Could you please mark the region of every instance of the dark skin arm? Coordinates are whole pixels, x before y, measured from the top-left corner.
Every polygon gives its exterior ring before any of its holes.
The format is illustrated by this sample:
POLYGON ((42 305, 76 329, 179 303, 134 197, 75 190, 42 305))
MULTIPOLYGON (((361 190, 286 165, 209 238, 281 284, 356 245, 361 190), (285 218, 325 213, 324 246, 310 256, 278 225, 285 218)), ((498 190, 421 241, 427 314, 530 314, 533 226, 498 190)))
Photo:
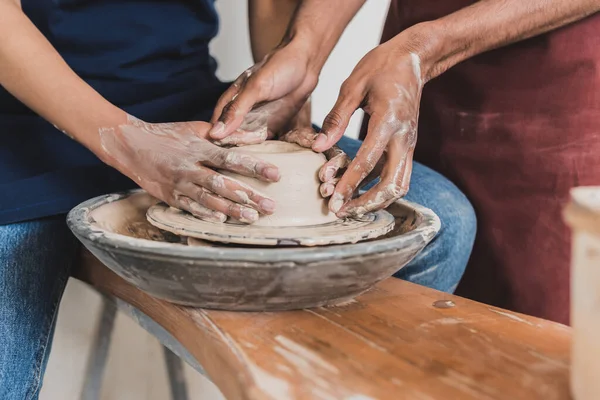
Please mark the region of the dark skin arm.
MULTIPOLYGON (((248 69, 234 82, 217 103, 215 108, 220 111, 248 80, 258 65, 280 44, 286 33, 287 28, 301 0, 248 0, 250 43, 255 66, 248 69)), ((246 115, 239 125, 242 131, 261 133, 263 137, 272 139, 279 134, 294 129, 311 127, 311 110, 310 99, 306 99, 294 116, 288 114, 289 107, 288 102, 284 101, 268 104, 263 107, 256 107, 246 115)), ((221 141, 217 139, 217 143, 225 145, 236 145, 238 138, 225 135, 221 141)), ((211 121, 216 123, 216 114, 211 121)))
MULTIPOLYGON (((407 193, 412 169, 412 158, 417 138, 417 126, 421 92, 425 84, 460 62, 483 52, 536 36, 579 20, 600 11, 600 0, 482 0, 438 20, 421 23, 409 28, 387 42, 375 48, 362 59, 342 86, 337 102, 323 123, 322 133, 313 144, 314 151, 325 151, 337 142, 344 133, 350 118, 356 109, 361 108, 370 116, 367 136, 356 157, 336 186, 329 206, 338 216, 357 215, 386 207, 407 193), (362 183, 378 175, 381 181, 365 194, 355 199, 353 195, 362 183)), ((304 97, 313 90, 321 67, 345 26, 362 4, 361 0, 343 1, 304 0, 298 9, 290 25, 285 39, 268 61, 255 70, 248 84, 236 92, 237 96, 224 99, 227 106, 215 111, 215 118, 225 123, 209 134, 216 138, 231 134, 244 116, 255 104, 304 97)))
POLYGON ((257 124, 268 122, 270 134, 276 134, 285 131, 290 122, 298 113, 316 86, 320 70, 347 24, 366 0, 302 0, 294 13, 288 29, 276 48, 259 62, 243 73, 218 101, 211 121, 215 124, 211 132, 211 138, 221 140, 236 131, 239 127, 253 119, 258 120, 257 124), (263 113, 256 113, 259 104, 263 113), (248 114, 252 111, 252 119, 248 114))
POLYGON ((370 115, 367 136, 356 157, 336 187, 330 202, 330 208, 340 216, 357 215, 386 207, 407 193, 412 169, 412 158, 417 138, 417 127, 420 98, 424 84, 460 62, 483 52, 535 36, 584 18, 600 10, 600 0, 483 0, 438 20, 415 25, 370 52, 361 60, 343 86, 335 106, 325 120, 322 134, 312 147, 321 152, 336 143, 344 133, 350 118, 356 109, 361 108, 370 115), (379 183, 362 196, 352 200, 353 195, 366 176, 375 174, 381 178, 379 183))
POLYGON ((301 0, 248 0, 249 23, 250 39, 252 54, 255 63, 260 61, 280 43, 286 32, 287 28, 300 1, 301 0))
MULTIPOLYGON (((280 44, 286 33, 288 27, 301 0, 249 0, 248 6, 249 10, 250 33, 251 45, 254 62, 258 63, 261 61, 280 44)), ((283 130, 311 127, 311 102, 309 97, 296 116, 287 123, 283 130)))

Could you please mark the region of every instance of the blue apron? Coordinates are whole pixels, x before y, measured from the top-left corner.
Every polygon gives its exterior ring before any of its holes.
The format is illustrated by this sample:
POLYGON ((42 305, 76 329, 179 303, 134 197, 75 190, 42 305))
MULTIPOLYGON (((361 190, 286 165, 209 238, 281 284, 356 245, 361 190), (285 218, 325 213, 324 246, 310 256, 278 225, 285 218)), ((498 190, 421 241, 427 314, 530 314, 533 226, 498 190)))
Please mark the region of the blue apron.
MULTIPOLYGON (((209 53, 208 44, 218 31, 218 18, 212 0, 165 0, 161 1, 107 0, 22 0, 23 10, 63 57, 74 71, 109 101, 136 117, 152 122, 207 120, 216 101, 226 86, 215 77, 216 63, 209 53)), ((77 204, 93 196, 134 187, 134 183, 101 162, 88 150, 52 127, 0 87, 0 225, 64 213, 77 204)))

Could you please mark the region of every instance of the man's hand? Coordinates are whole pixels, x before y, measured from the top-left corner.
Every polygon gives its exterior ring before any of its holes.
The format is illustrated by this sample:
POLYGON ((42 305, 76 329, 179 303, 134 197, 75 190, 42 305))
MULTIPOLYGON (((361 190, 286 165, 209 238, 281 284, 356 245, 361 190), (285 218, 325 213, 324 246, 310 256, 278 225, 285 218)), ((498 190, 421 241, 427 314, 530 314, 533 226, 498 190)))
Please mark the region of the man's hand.
POLYGON ((600 2, 596 0, 533 0, 525 2, 518 0, 482 0, 437 20, 420 23, 405 30, 389 41, 377 47, 364 57, 342 87, 337 103, 323 124, 323 133, 312 146, 315 151, 323 151, 331 147, 343 134, 353 112, 360 107, 370 116, 366 138, 357 155, 338 184, 328 206, 339 216, 357 215, 386 207, 407 192, 412 168, 412 159, 416 141, 419 104, 423 85, 463 60, 492 49, 532 37, 581 19, 600 11, 600 2), (350 200, 362 181, 379 174, 381 165, 380 182, 358 199, 350 200))
POLYGON ((261 61, 244 72, 221 97, 217 103, 211 121, 214 125, 210 132, 210 137, 223 143, 226 138, 240 128, 246 130, 256 130, 262 126, 267 126, 267 136, 271 138, 292 128, 293 120, 305 104, 317 84, 317 75, 309 69, 307 52, 297 45, 288 44, 274 50, 261 61))
MULTIPOLYGON (((256 64, 244 72, 221 97, 217 104, 211 121, 214 125, 210 132, 210 137, 220 142, 241 127, 252 130, 261 125, 267 125, 269 138, 294 128, 294 118, 305 104, 316 85, 322 67, 346 26, 366 0, 308 0, 284 2, 280 0, 262 1, 255 0, 250 2, 250 13, 251 41, 256 64), (289 19, 289 23, 284 35, 281 26, 262 32, 267 21, 274 18, 289 19), (283 37, 276 48, 269 38, 274 38, 278 40, 283 37), (265 57, 265 50, 273 48, 265 57)), ((277 25, 278 21, 268 26, 277 25)))
MULTIPOLYGON (((188 122, 152 124, 130 117, 128 123, 112 128, 101 129, 100 134, 101 143, 105 154, 104 159, 131 178, 152 195, 166 202, 170 205, 188 211, 200 219, 216 222, 224 222, 227 216, 246 223, 254 223, 259 217, 259 213, 270 214, 276 209, 274 201, 265 197, 247 185, 219 173, 218 170, 227 170, 266 181, 278 181, 279 173, 276 166, 247 155, 219 147, 207 140, 207 134, 211 125, 205 122, 188 122)), ((254 140, 250 134, 250 144, 254 140)), ((243 132, 242 138, 248 136, 243 132)))
POLYGON ((423 83, 423 78, 420 59, 417 54, 410 51, 408 46, 403 46, 393 40, 372 50, 360 61, 350 76, 343 84, 337 102, 324 121, 322 131, 312 147, 315 151, 326 151, 342 137, 350 119, 356 109, 361 108, 370 116, 367 136, 357 154, 338 183, 329 203, 329 208, 339 216, 360 215, 386 207, 393 202, 407 193, 411 176, 413 152, 416 144, 419 105, 423 83), (375 186, 357 199, 352 200, 352 197, 366 177, 373 178, 379 175, 381 179, 375 186))

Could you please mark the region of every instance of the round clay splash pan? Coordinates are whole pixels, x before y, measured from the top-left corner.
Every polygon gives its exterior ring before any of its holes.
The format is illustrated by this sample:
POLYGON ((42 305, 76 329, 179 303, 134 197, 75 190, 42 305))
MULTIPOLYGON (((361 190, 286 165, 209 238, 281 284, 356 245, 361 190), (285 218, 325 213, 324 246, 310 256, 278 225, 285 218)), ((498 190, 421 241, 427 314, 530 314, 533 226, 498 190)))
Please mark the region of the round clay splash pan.
POLYGON ((385 210, 367 214, 360 218, 342 219, 318 225, 276 227, 270 226, 260 226, 224 223, 216 223, 203 221, 186 212, 170 207, 163 202, 150 207, 147 213, 147 218, 151 224, 161 229, 183 236, 215 242, 248 245, 275 246, 318 246, 348 243, 353 243, 378 237, 387 233, 393 229, 395 218, 385 210))
POLYGON ((386 209, 395 219, 394 229, 383 236, 358 243, 311 247, 290 246, 270 247, 226 245, 178 236, 155 227, 146 220, 146 212, 159 201, 140 190, 96 197, 77 206, 67 216, 68 226, 83 244, 109 268, 133 285, 155 297, 179 304, 213 309, 259 311, 301 309, 336 304, 350 300, 404 267, 435 237, 440 228, 440 220, 431 210, 410 202, 398 201, 386 209))

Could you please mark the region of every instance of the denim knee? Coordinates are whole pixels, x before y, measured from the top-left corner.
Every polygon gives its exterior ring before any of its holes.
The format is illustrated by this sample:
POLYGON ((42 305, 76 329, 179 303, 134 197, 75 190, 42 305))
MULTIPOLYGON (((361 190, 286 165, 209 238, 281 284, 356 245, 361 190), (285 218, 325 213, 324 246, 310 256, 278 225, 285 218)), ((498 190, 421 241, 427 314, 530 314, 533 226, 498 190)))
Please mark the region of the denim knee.
POLYGON ((7 225, 0 225, 0 398, 4 400, 17 399, 37 399, 42 385, 43 376, 51 346, 58 306, 70 272, 70 267, 76 258, 79 244, 67 227, 63 215, 39 220, 7 225))
POLYGON ((406 280, 446 292, 454 292, 466 268, 473 246, 477 229, 477 221, 475 211, 468 199, 455 185, 438 173, 415 162, 414 182, 411 182, 411 189, 406 199, 421 204, 433 210, 439 217, 441 221, 441 228, 438 234, 426 248, 408 265, 395 275, 406 280))
MULTIPOLYGON (((461 279, 470 256, 476 235, 477 223, 474 209, 464 194, 449 180, 437 172, 417 162, 414 162, 409 191, 405 199, 432 209, 439 217, 441 221, 441 229, 431 243, 405 267, 396 273, 394 276, 419 284, 447 292, 453 292, 461 279)), ((353 159, 363 142, 343 136, 337 144, 353 159)), ((365 185, 362 189, 367 191, 378 181, 377 179, 365 185)))

